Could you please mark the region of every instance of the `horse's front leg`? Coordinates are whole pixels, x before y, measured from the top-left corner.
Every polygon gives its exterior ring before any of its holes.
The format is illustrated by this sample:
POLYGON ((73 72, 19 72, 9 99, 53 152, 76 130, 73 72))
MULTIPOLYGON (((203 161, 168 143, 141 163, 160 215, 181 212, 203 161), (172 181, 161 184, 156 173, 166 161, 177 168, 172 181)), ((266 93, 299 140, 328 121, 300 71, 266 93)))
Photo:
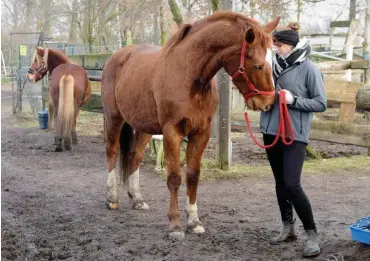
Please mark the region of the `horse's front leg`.
POLYGON ((168 212, 170 236, 178 239, 182 239, 185 237, 181 225, 179 212, 178 199, 178 191, 181 184, 180 165, 180 146, 183 136, 179 134, 175 126, 166 126, 163 129, 163 134, 164 138, 163 142, 164 146, 165 158, 167 166, 167 184, 170 194, 170 204, 168 212))
POLYGON ((196 198, 197 194, 197 189, 199 180, 200 172, 201 159, 210 137, 210 127, 208 130, 196 133, 189 137, 186 153, 187 166, 186 177, 187 191, 187 195, 186 210, 188 218, 188 229, 195 233, 204 233, 205 231, 198 217, 197 202, 196 198))

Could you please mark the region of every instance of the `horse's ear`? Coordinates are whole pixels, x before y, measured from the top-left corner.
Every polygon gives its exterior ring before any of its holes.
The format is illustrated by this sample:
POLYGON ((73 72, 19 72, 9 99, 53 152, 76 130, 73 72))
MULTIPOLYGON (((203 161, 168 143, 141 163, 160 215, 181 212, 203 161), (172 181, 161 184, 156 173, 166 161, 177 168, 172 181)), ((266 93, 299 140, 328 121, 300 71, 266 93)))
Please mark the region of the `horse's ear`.
POLYGON ((249 28, 246 33, 245 39, 248 44, 253 44, 255 40, 256 36, 255 37, 255 33, 253 29, 254 28, 249 28))
POLYGON ((280 16, 276 16, 278 17, 275 17, 272 21, 267 24, 263 26, 264 30, 266 33, 270 33, 276 29, 278 25, 280 20, 280 16))
POLYGON ((41 47, 36 47, 36 50, 39 56, 40 55, 42 58, 44 55, 44 49, 41 47))
POLYGON ((192 27, 193 26, 189 24, 186 24, 182 25, 179 29, 179 38, 180 40, 184 39, 192 27))

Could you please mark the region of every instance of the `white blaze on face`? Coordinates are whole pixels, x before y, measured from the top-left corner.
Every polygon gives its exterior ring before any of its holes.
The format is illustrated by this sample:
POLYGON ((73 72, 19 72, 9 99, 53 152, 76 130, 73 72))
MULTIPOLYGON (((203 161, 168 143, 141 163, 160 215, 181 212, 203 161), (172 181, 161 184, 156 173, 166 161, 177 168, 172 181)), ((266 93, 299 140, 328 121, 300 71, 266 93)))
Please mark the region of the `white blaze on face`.
MULTIPOLYGON (((266 59, 265 57, 266 62, 270 64, 271 68, 272 68, 272 66, 273 52, 271 48, 267 48, 266 59)), ((275 88, 274 83, 273 76, 271 73, 272 83, 275 88)))

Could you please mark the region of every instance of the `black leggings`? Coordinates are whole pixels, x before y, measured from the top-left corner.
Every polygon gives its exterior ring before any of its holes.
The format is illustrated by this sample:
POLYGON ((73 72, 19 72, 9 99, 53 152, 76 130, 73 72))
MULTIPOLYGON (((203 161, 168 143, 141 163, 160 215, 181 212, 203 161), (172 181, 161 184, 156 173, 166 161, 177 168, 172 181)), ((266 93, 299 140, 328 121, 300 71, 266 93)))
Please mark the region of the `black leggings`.
MULTIPOLYGON (((301 172, 305 157, 307 144, 299 141, 294 141, 292 145, 285 146, 282 142, 280 138, 278 142, 274 147, 266 150, 267 156, 275 178, 276 186, 276 193, 281 214, 282 221, 293 222, 293 205, 303 225, 305 230, 316 230, 316 228, 310 203, 306 195, 301 186, 301 172)), ((265 146, 272 143, 275 138, 273 135, 264 135, 263 136, 265 146)))

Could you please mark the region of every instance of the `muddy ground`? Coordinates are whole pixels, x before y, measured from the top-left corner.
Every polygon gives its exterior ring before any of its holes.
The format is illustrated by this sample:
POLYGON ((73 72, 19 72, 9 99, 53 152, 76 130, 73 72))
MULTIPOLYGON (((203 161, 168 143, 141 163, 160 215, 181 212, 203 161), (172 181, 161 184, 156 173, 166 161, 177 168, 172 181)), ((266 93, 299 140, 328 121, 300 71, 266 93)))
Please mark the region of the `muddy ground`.
MULTIPOLYGON (((199 186, 198 203, 199 215, 207 231, 202 235, 187 234, 184 241, 173 241, 167 237, 167 212, 169 196, 165 181, 154 169, 154 165, 148 160, 141 168, 141 181, 142 193, 150 207, 149 211, 133 211, 125 191, 120 187, 120 209, 112 212, 105 208, 105 197, 107 173, 100 121, 80 122, 79 126, 80 142, 71 152, 53 153, 53 133, 39 129, 36 122, 21 118, 14 118, 11 114, 11 101, 8 90, 2 87, 1 196, 2 260, 165 260, 302 260, 300 256, 304 238, 303 229, 300 222, 298 228, 299 240, 274 247, 267 242, 270 235, 276 233, 279 225, 279 214, 274 192, 273 178, 269 175, 224 181, 204 182, 199 186)), ((370 261, 370 247, 351 241, 348 226, 359 218, 370 215, 369 197, 370 193, 370 164, 366 167, 350 169, 337 169, 330 173, 304 174, 303 179, 304 187, 310 198, 322 242, 322 255, 313 260, 322 260, 334 253, 341 253, 346 261, 370 261)), ((262 150, 256 148, 245 136, 238 134, 233 140, 234 155, 232 159, 236 162, 252 163, 258 166, 267 164, 262 150)), ((365 154, 367 150, 352 146, 344 146, 314 141, 313 146, 330 156, 365 154)), ((184 225, 186 221, 185 208, 185 193, 183 185, 180 192, 181 217, 184 225)), ((215 150, 211 142, 205 154, 211 158, 215 150)))

